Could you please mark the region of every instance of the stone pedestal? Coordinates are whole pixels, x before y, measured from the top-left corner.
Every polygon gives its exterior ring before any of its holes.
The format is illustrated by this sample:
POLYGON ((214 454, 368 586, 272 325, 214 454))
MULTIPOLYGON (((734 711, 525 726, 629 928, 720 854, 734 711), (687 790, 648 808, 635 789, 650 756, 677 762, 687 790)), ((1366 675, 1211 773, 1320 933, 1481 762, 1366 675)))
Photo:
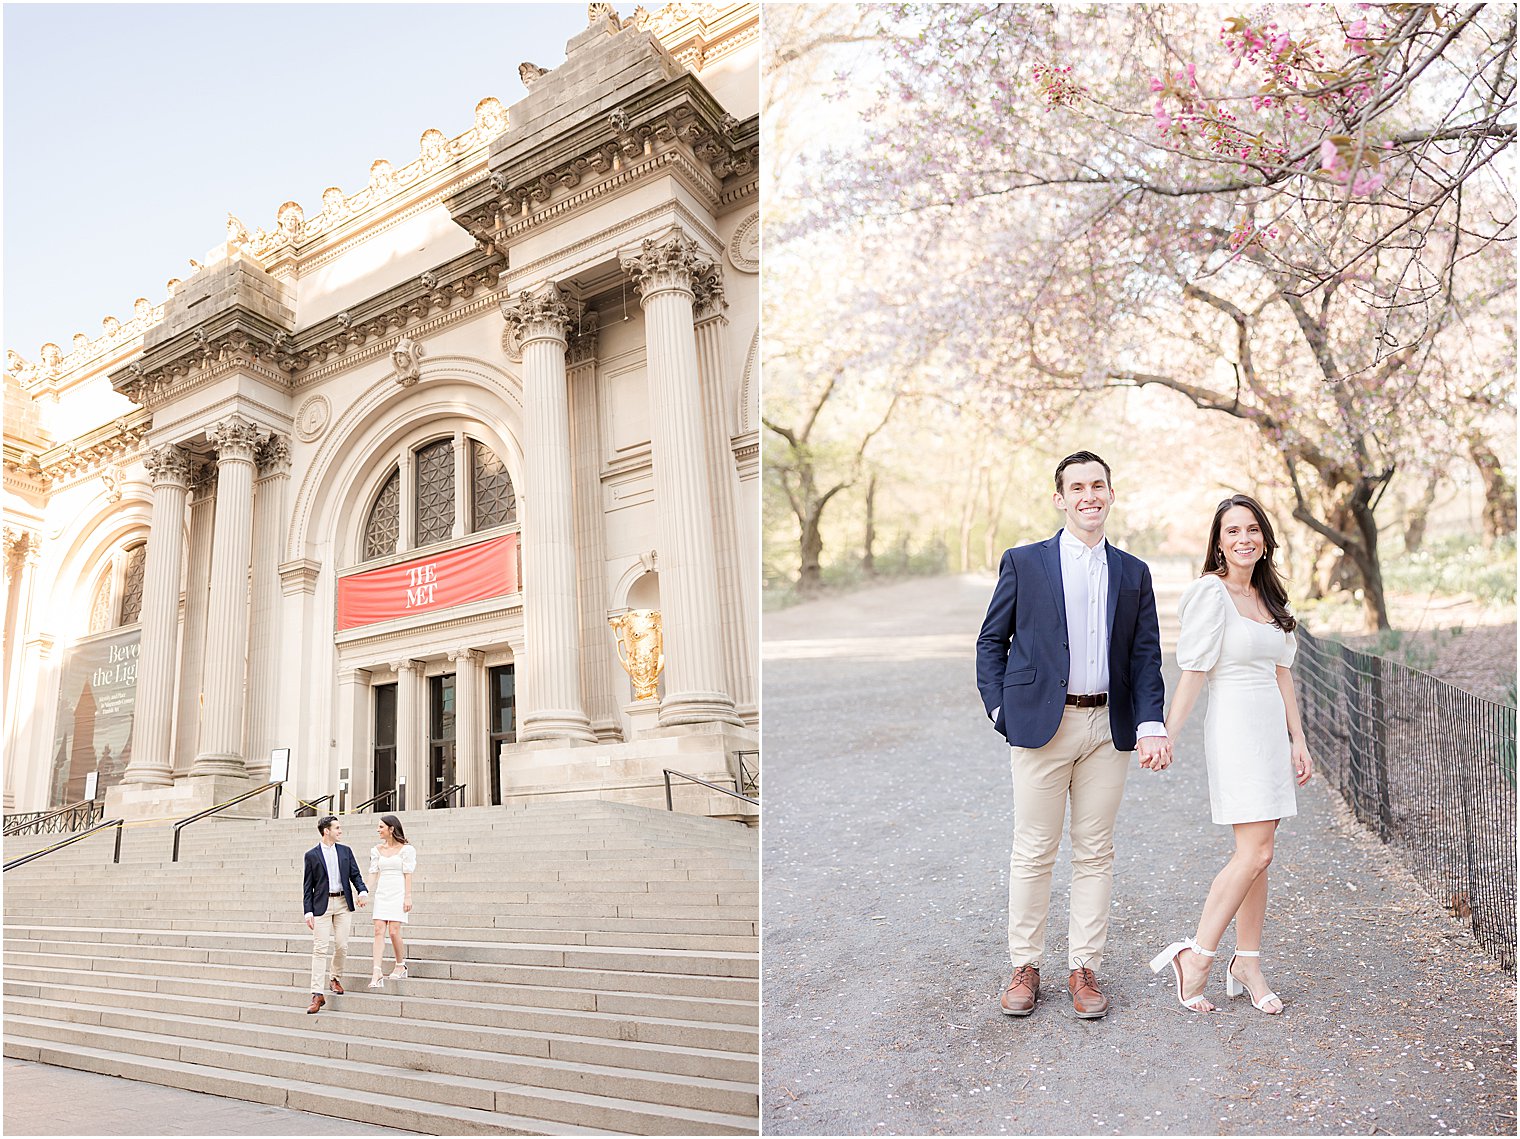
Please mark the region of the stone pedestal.
MULTIPOLYGON (((717 721, 700 724, 658 727, 629 743, 549 749, 538 744, 506 744, 501 749, 503 805, 585 798, 630 803, 665 810, 664 769, 668 768, 732 789, 739 770, 733 751, 758 747, 754 731, 717 721)), ((672 780, 672 796, 676 812, 757 822, 758 808, 733 797, 681 779, 672 780)))
POLYGON ((623 705, 623 712, 629 723, 631 739, 638 740, 655 733, 659 728, 659 702, 654 699, 636 701, 623 705))
MULTIPOLYGON (((105 795, 104 818, 121 818, 128 822, 184 818, 236 797, 258 786, 246 777, 218 774, 184 778, 169 786, 155 786, 123 783, 107 789, 105 795)), ((224 814, 242 818, 270 818, 275 794, 272 790, 228 809, 224 814)), ((286 809, 294 809, 293 800, 286 809)))

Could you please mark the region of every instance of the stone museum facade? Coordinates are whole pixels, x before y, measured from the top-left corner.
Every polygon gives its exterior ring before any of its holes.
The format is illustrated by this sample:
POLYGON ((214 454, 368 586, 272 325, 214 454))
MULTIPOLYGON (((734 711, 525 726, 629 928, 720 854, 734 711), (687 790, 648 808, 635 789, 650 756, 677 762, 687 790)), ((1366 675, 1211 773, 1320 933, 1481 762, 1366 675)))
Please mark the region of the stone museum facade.
MULTIPOLYGON (((361 191, 328 190, 316 211, 287 201, 268 231, 229 218, 226 238, 157 304, 140 298, 130 320, 105 319, 102 335, 7 358, 4 449, 6 811, 38 811, 80 800, 92 772, 111 818, 182 816, 267 781, 276 749, 290 749, 288 789, 309 800, 341 789, 349 807, 405 784, 408 808, 462 783, 452 801, 472 806, 578 794, 663 805, 666 766, 732 787, 739 752, 756 748, 758 580, 758 7, 673 5, 626 19, 595 3, 557 68, 521 67, 528 94, 511 108, 483 99, 468 130, 451 138, 429 129, 410 164, 375 162, 361 191), (638 700, 628 673, 664 651, 655 695, 638 700)), ((687 809, 733 815, 735 801, 686 784, 687 809)))

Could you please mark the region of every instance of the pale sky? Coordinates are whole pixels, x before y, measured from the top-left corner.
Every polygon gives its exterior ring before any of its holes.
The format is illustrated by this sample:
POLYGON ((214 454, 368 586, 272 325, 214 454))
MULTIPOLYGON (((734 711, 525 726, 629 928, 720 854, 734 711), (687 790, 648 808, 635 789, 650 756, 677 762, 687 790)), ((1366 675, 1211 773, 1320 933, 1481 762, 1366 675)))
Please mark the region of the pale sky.
POLYGON ((129 321, 135 297, 162 303, 168 279, 189 277, 189 263, 223 240, 229 211, 249 228, 273 229, 278 206, 295 199, 310 217, 321 211, 321 191, 335 185, 350 194, 366 185, 371 162, 385 157, 398 169, 418 156, 420 135, 431 127, 452 138, 472 125, 475 105, 489 94, 508 108, 526 94, 517 76, 520 61, 551 68, 563 61, 565 41, 585 28, 587 5, 581 2, 545 4, 5 4, 3 11, 4 110, 3 115, 3 346, 34 362, 48 340, 68 351, 75 332, 97 337, 107 314, 129 321))

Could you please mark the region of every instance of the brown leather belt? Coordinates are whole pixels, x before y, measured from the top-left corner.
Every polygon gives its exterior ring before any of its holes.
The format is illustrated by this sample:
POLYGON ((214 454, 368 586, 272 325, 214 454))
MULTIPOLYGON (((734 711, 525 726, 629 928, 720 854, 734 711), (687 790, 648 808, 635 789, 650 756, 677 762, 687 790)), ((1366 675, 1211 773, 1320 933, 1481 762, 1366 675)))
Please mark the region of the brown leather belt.
POLYGON ((1065 705, 1086 708, 1106 706, 1109 694, 1103 693, 1089 695, 1085 694, 1076 695, 1068 694, 1065 698, 1065 705))

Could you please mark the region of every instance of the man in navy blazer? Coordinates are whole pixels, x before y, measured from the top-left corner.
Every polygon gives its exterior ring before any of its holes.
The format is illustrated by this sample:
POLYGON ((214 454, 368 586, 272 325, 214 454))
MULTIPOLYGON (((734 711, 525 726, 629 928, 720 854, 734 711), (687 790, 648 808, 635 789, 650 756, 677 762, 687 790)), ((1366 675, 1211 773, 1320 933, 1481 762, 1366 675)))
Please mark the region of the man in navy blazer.
POLYGON ((321 991, 328 986, 336 994, 345 993, 340 979, 345 963, 353 912, 367 903, 367 891, 351 849, 337 841, 342 837, 342 825, 334 815, 319 818, 317 826, 322 841, 304 855, 303 898, 305 922, 314 933, 311 980, 312 998, 308 1013, 318 1013, 326 1001, 321 991))
POLYGON ((1048 540, 1007 550, 978 640, 977 681, 989 719, 1011 746, 1015 821, 1009 880, 1009 948, 1014 974, 1001 999, 1002 1011, 1015 1017, 1032 1013, 1038 996, 1052 873, 1069 802, 1072 872, 1068 950, 1068 989, 1078 1018, 1101 1019, 1110 1007, 1097 982, 1107 937, 1114 857, 1113 835, 1131 751, 1139 747, 1141 767, 1153 768, 1171 756, 1164 723, 1159 631, 1150 572, 1144 562, 1111 546, 1104 537, 1105 520, 1115 499, 1109 466, 1096 454, 1082 450, 1063 459, 1056 469, 1054 504, 1066 517, 1062 530, 1048 540))

